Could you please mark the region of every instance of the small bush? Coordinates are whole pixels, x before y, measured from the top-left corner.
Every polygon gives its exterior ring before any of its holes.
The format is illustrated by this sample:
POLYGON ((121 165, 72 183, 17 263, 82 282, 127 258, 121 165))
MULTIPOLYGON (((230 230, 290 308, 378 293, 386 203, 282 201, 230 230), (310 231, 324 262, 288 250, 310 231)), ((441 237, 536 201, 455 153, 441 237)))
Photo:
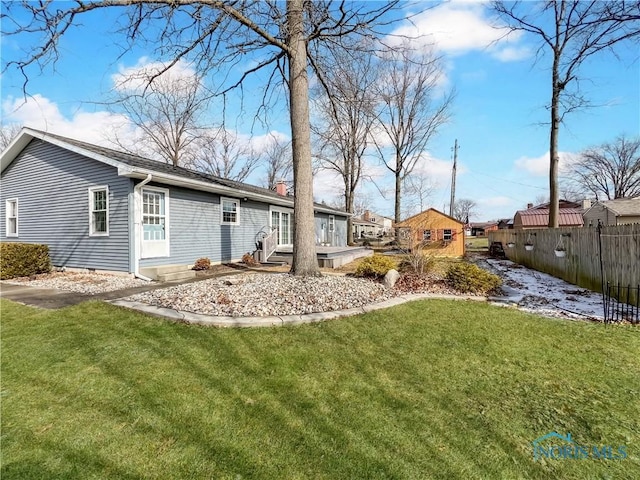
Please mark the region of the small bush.
POLYGON ((379 278, 384 276, 388 271, 397 267, 397 266, 394 260, 386 256, 380 255, 375 255, 364 258, 357 267, 354 275, 358 277, 368 277, 379 278))
POLYGON ((209 258, 203 257, 204 258, 200 258, 194 263, 193 270, 199 271, 203 270, 207 270, 211 267, 211 262, 209 258))
POLYGON ((42 273, 49 273, 51 268, 48 245, 19 243, 10 242, 0 244, 0 279, 7 279, 24 276, 30 276, 42 273))
POLYGON ((460 263, 452 264, 448 269, 446 273, 447 282, 455 289, 463 293, 486 294, 499 288, 502 283, 500 277, 484 270, 473 264, 462 262, 460 263))
POLYGON ((428 273, 432 271, 436 263, 436 258, 432 255, 424 254, 418 251, 407 254, 399 265, 399 270, 402 272, 411 272, 421 274, 428 273))
POLYGON ((246 265, 251 267, 256 266, 259 264, 255 259, 250 253, 245 253, 242 258, 242 262, 246 265))

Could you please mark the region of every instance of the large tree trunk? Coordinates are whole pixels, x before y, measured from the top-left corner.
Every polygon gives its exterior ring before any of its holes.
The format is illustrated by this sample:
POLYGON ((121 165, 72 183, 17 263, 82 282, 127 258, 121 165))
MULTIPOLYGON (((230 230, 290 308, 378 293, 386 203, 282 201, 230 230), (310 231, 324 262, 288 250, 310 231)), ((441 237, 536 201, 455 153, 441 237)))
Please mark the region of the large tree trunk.
POLYGON ((549 221, 548 226, 556 229, 559 225, 559 202, 558 179, 558 169, 559 159, 558 144, 560 120, 559 115, 559 102, 561 89, 559 83, 557 69, 557 60, 555 60, 553 70, 552 89, 551 112, 550 145, 549 149, 550 155, 550 167, 549 180, 550 192, 549 221))
MULTIPOLYGON (((395 173, 395 201, 394 216, 394 220, 397 225, 401 220, 401 184, 402 182, 400 169, 397 169, 395 173)), ((398 243, 400 239, 400 229, 395 227, 395 238, 398 243)), ((396 157, 396 163, 400 160, 396 157)))
MULTIPOLYGON (((355 213, 354 212, 354 196, 353 192, 345 192, 345 211, 351 214, 355 213)), ((347 245, 350 245, 354 243, 353 226, 352 219, 353 221, 353 216, 349 215, 347 222, 347 245)))
POLYGON ((320 275, 316 254, 315 241, 315 228, 313 198, 313 183, 311 163, 311 141, 309 111, 309 98, 307 68, 307 55, 303 27, 303 0, 287 0, 287 23, 289 30, 289 66, 290 112, 292 139, 294 190, 294 237, 291 273, 300 276, 320 275))

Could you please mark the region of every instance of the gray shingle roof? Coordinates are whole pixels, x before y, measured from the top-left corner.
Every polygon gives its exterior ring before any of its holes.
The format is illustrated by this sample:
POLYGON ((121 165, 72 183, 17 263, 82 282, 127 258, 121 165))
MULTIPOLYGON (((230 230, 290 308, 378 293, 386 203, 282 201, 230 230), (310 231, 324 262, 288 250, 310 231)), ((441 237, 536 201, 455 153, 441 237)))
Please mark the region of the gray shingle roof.
POLYGON ((639 197, 629 198, 623 198, 599 202, 604 206, 609 209, 613 212, 618 216, 635 216, 640 215, 640 195, 639 197))
MULTIPOLYGON (((46 132, 30 129, 49 137, 54 138, 71 145, 108 158, 135 168, 140 168, 153 171, 162 174, 169 174, 187 179, 201 181, 229 188, 235 189, 241 192, 253 193, 271 197, 282 200, 283 196, 269 189, 256 186, 219 177, 209 174, 169 164, 113 149, 46 132)), ((314 203, 315 207, 333 211, 347 215, 345 211, 329 207, 325 205, 314 203)), ((293 197, 284 197, 289 198, 293 204, 293 197)))

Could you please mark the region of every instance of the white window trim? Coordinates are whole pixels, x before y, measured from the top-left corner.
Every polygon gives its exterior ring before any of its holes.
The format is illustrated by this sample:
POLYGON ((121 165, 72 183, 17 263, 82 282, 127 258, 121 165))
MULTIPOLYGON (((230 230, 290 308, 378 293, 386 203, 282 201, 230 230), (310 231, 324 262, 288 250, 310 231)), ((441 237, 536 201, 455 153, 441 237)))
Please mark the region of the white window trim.
POLYGON ((165 239, 156 241, 157 242, 165 241, 165 251, 159 255, 146 255, 141 252, 141 259, 167 257, 171 256, 170 237, 170 190, 165 188, 152 186, 150 187, 144 185, 140 191, 139 199, 140 217, 140 225, 141 229, 140 238, 140 242, 154 242, 152 241, 144 241, 144 230, 143 219, 144 215, 143 210, 143 204, 144 192, 164 193, 164 206, 165 212, 164 216, 165 220, 165 239))
POLYGON ((328 226, 328 231, 332 233, 335 232, 335 216, 333 215, 329 215, 328 226))
POLYGON ((226 197, 220 197, 220 225, 240 225, 240 200, 238 199, 226 197), (236 214, 236 222, 224 222, 224 216, 223 203, 226 201, 235 203, 237 207, 236 214))
POLYGON ((106 185, 102 186, 97 186, 88 188, 89 210, 89 237, 102 237, 109 236, 109 209, 110 205, 109 194, 109 187, 106 185), (93 229, 94 196, 95 191, 106 191, 106 198, 107 202, 106 209, 106 232, 95 232, 93 229))
POLYGON ((279 246, 293 246, 293 231, 294 233, 293 220, 294 210, 290 208, 273 206, 269 206, 269 226, 271 229, 275 228, 272 222, 272 212, 286 213, 290 215, 290 227, 289 231, 290 237, 290 242, 286 244, 279 244, 279 246))
POLYGON ((443 241, 448 242, 452 242, 454 238, 454 230, 452 229, 443 229, 443 241), (448 230, 450 233, 450 237, 449 239, 445 238, 446 233, 444 233, 448 230))
POLYGON ((6 237, 11 238, 17 238, 19 235, 19 205, 18 198, 13 198, 11 199, 7 199, 5 203, 6 225, 5 224, 6 229, 5 231, 6 237), (15 201, 16 209, 16 217, 15 215, 16 223, 16 233, 9 233, 9 222, 10 218, 15 218, 8 215, 9 211, 9 204, 15 201))

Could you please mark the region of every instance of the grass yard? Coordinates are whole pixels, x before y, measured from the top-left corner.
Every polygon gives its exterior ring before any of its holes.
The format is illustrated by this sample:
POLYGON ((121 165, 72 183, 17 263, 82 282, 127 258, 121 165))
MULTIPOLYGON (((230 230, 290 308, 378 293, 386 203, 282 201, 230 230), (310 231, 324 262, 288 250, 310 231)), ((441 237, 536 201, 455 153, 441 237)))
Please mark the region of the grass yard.
POLYGON ((640 329, 554 320, 475 302, 422 301, 347 319, 289 328, 226 330, 175 324, 94 301, 58 311, 34 309, 2 300, 2 479, 288 479, 627 479, 640 478, 640 329), (617 460, 578 459, 533 461, 532 440, 551 431, 570 434, 580 445, 625 445, 628 458, 617 460))
POLYGON ((466 237, 465 242, 470 245, 467 249, 467 251, 487 251, 489 246, 488 237, 486 236, 484 237, 466 237))

